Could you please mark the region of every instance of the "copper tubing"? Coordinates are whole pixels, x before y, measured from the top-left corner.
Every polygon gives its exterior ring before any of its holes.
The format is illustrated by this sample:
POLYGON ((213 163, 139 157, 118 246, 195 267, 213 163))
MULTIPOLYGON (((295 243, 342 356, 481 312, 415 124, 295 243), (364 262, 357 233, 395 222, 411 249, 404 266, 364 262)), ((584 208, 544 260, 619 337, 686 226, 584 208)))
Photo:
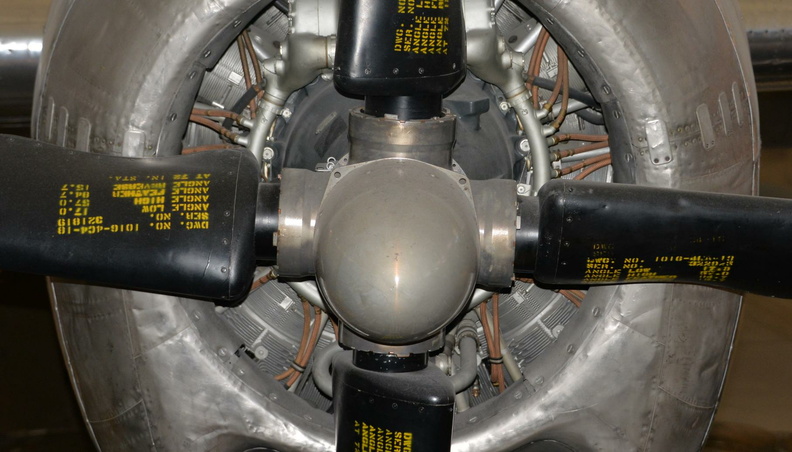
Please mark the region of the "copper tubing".
POLYGON ((542 57, 550 36, 546 29, 542 29, 538 40, 531 58, 528 71, 529 81, 531 85, 531 93, 534 109, 539 109, 539 104, 538 93, 539 87, 531 82, 534 77, 538 77, 540 74, 542 57))
POLYGON ((250 89, 253 85, 248 64, 247 55, 247 51, 245 47, 244 39, 240 35, 237 39, 237 45, 245 82, 246 86, 246 89, 250 89))
POLYGON ((573 290, 575 289, 569 291, 575 296, 582 300, 586 297, 586 293, 581 290, 573 290))
POLYGON ((563 51, 559 45, 557 48, 558 53, 557 66, 557 76, 556 83, 549 99, 545 104, 543 108, 548 112, 552 111, 553 106, 557 100, 562 88, 563 83, 562 70, 561 66, 562 64, 562 56, 565 57, 563 51))
POLYGON ((552 125, 557 131, 565 119, 567 114, 569 102, 569 65, 567 57, 559 45, 559 59, 558 63, 559 69, 559 77, 561 77, 563 86, 562 103, 561 109, 559 114, 552 124, 552 125))
MULTIPOLYGON (((586 293, 581 290, 562 289, 557 291, 571 302, 577 307, 580 307, 583 300, 585 299, 586 293)), ((517 278, 517 280, 525 283, 534 284, 534 280, 531 278, 517 278)))
MULTIPOLYGON (((502 360, 499 350, 499 340, 490 328, 487 316, 486 301, 479 306, 480 312, 480 318, 487 343, 488 353, 490 357, 490 368, 491 370, 490 379, 494 386, 498 387, 501 393, 505 388, 505 382, 502 370, 502 363, 493 363, 492 360, 502 360)), ((493 315, 493 323, 497 322, 493 315)), ((493 295, 494 300, 497 295, 493 295)))
MULTIPOLYGON (((256 82, 253 86, 254 89, 257 93, 255 100, 257 101, 261 99, 265 93, 261 86, 264 81, 264 77, 263 77, 260 64, 254 48, 248 30, 245 30, 242 35, 245 42, 245 45, 250 56, 252 67, 253 65, 256 82)), ((255 118, 256 112, 252 110, 252 118, 255 118)))
POLYGON ((501 335, 499 321, 499 294, 494 294, 492 298, 493 332, 494 345, 495 353, 495 357, 501 360, 501 363, 496 364, 497 366, 497 372, 498 388, 500 393, 505 392, 506 386, 505 377, 503 371, 503 362, 502 364, 503 357, 501 349, 501 335))
POLYGON ((216 144, 212 145, 207 145, 183 149, 181 153, 182 155, 186 155, 194 153, 215 150, 236 149, 237 147, 233 145, 227 144, 216 144))
MULTIPOLYGON (((302 357, 309 338, 310 328, 310 310, 309 305, 305 300, 302 303, 304 319, 303 326, 303 332, 299 348, 296 356, 294 360, 296 362, 302 357)), ((275 377, 275 380, 280 381, 290 377, 295 372, 294 368, 291 367, 275 377)))
MULTIPOLYGON (((494 356, 493 343, 493 339, 491 331, 489 327, 489 323, 487 319, 487 310, 486 308, 487 302, 484 302, 479 305, 480 315, 479 315, 485 337, 487 344, 488 353, 491 357, 494 356)), ((495 366, 491 364, 491 371, 490 378, 493 383, 496 381, 495 370, 495 366)))
MULTIPOLYGON (((239 36, 237 39, 238 50, 240 58, 243 71, 244 78, 247 90, 249 90, 253 85, 250 74, 250 70, 248 64, 247 55, 247 51, 243 37, 239 36)), ((254 99, 251 99, 248 106, 250 110, 251 119, 255 119, 256 109, 256 104, 254 99)))
POLYGON ((218 109, 206 109, 194 108, 190 114, 195 115, 213 117, 220 117, 229 118, 235 121, 239 122, 242 116, 238 114, 231 111, 218 109))
POLYGON ((559 171, 560 175, 566 175, 585 168, 589 166, 606 160, 610 162, 610 155, 608 154, 590 158, 574 165, 564 168, 559 171))
POLYGON ((233 141, 238 138, 238 134, 224 128, 216 122, 207 118, 193 114, 191 114, 189 120, 192 122, 203 125, 213 130, 219 134, 233 141))
MULTIPOLYGON (((315 307, 314 319, 314 323, 309 340, 302 356, 301 356, 294 360, 299 367, 304 369, 308 364, 310 357, 314 350, 318 341, 322 323, 321 318, 322 311, 318 308, 315 307)), ((285 385, 290 388, 297 380, 303 372, 302 370, 295 370, 285 385)), ((307 305, 307 301, 302 301, 307 305)))
POLYGON ((611 164, 613 162, 608 154, 606 159, 601 161, 594 164, 588 167, 574 178, 576 180, 582 180, 594 172, 611 164))
POLYGON ((580 154, 584 152, 607 148, 609 145, 609 141, 601 141, 590 144, 578 147, 578 148, 563 150, 553 152, 554 160, 558 160, 580 154))
POLYGON ((559 290, 558 292, 566 298, 578 308, 580 308, 582 304, 582 296, 580 299, 576 294, 572 293, 576 291, 566 290, 559 290))
POLYGON ((597 142, 608 141, 609 137, 607 134, 599 135, 573 134, 557 134, 552 137, 556 144, 561 142, 570 141, 588 141, 597 142))
POLYGON ((250 35, 248 30, 245 30, 242 34, 243 39, 247 50, 249 54, 251 59, 251 63, 253 67, 256 81, 256 86, 261 86, 259 85, 263 82, 263 78, 260 65, 258 62, 258 58, 255 52, 250 35))
POLYGON ((273 279, 275 279, 275 275, 270 271, 265 275, 255 280, 254 281, 251 287, 250 292, 252 292, 264 285, 273 279))

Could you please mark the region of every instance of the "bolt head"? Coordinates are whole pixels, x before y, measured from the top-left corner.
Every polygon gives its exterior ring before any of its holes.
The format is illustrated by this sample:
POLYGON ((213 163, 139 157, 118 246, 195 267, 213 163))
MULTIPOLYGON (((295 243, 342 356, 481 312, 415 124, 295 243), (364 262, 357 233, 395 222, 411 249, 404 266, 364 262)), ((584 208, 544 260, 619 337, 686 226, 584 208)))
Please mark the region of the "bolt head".
POLYGON ((263 346, 257 346, 254 351, 254 355, 257 359, 261 360, 265 359, 268 355, 268 350, 263 346))
POLYGON ((262 157, 265 160, 271 160, 275 157, 275 152, 273 148, 269 147, 265 147, 263 150, 262 157))

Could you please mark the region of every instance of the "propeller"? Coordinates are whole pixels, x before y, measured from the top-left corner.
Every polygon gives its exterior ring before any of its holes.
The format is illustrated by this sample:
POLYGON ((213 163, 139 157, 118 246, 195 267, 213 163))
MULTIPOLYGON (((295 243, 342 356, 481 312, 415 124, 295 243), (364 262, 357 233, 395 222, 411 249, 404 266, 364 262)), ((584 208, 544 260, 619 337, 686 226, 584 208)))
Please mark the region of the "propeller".
MULTIPOLYGON (((260 184, 256 160, 248 153, 234 150, 212 151, 185 156, 136 159, 80 152, 19 137, 0 135, 0 155, 4 163, 0 169, 0 268, 212 300, 222 304, 238 303, 246 295, 256 264, 275 264, 280 184, 260 184)), ((696 283, 778 297, 792 297, 792 200, 696 192, 621 184, 558 180, 546 184, 536 197, 519 197, 520 215, 516 232, 515 273, 532 275, 540 283, 551 285, 596 285, 622 283, 696 283)))
POLYGON ((0 136, 0 153, 4 162, 0 170, 0 269, 42 274, 116 286, 215 300, 221 304, 232 304, 246 295, 255 269, 254 230, 259 178, 255 160, 249 152, 210 152, 183 157, 135 159, 79 152, 18 137, 0 136))
POLYGON ((531 272, 537 281, 550 285, 597 285, 619 283, 675 282, 704 284, 729 289, 785 298, 792 298, 792 284, 789 277, 792 267, 792 201, 783 199, 686 191, 633 185, 557 180, 545 185, 536 197, 524 199, 521 223, 525 229, 518 233, 516 272, 531 272))
MULTIPOLYGON (((396 297, 398 311, 423 306, 438 281, 421 269, 441 262, 459 277, 498 282, 504 256, 518 274, 531 274, 539 284, 587 286, 624 283, 683 282, 792 298, 792 240, 792 200, 683 191, 630 185, 557 180, 547 183, 535 197, 518 196, 514 181, 471 182, 450 171, 410 159, 384 159, 353 165, 318 178, 303 170, 284 171, 282 184, 259 183, 258 163, 251 153, 240 150, 209 151, 185 156, 137 159, 80 152, 19 137, 0 136, 0 269, 45 274, 100 284, 206 299, 231 307, 245 300, 257 264, 273 265, 290 253, 289 243, 297 243, 299 254, 315 266, 320 288, 350 286, 347 296, 324 294, 333 310, 355 313, 374 300, 384 300, 381 289, 405 287, 411 297, 396 297), (354 218, 382 199, 361 194, 396 193, 389 205, 402 198, 393 214, 386 209, 352 231, 336 226, 348 216, 354 218), (480 237, 462 258, 447 259, 430 250, 453 250, 480 237), (345 251, 357 248, 366 243, 362 256, 381 254, 360 264, 345 251), (449 205, 417 202, 423 199, 448 199, 449 205), (514 243, 513 254, 508 248, 494 243, 514 243), (336 243, 330 247, 317 246, 316 241, 336 243), (460 216, 452 222, 437 215, 460 216), (428 225, 434 225, 434 235, 426 235, 428 225), (402 265, 422 268, 403 272, 402 265), (288 227, 294 220, 305 228, 288 227)), ((360 436, 358 422, 390 429, 431 450, 449 450, 453 415, 453 388, 442 372, 426 363, 437 330, 453 320, 460 309, 437 309, 426 315, 432 322, 417 322, 415 316, 387 316, 395 334, 364 343, 344 333, 346 327, 366 332, 365 325, 344 325, 341 340, 356 351, 333 364, 338 444, 354 444, 360 436), (405 405, 399 410, 370 409, 371 400, 384 407, 405 405), (407 330, 421 343, 401 344, 407 330)), ((464 307, 473 283, 465 291, 450 298, 450 306, 464 307)), ((362 318, 383 316, 383 310, 367 309, 362 318)))

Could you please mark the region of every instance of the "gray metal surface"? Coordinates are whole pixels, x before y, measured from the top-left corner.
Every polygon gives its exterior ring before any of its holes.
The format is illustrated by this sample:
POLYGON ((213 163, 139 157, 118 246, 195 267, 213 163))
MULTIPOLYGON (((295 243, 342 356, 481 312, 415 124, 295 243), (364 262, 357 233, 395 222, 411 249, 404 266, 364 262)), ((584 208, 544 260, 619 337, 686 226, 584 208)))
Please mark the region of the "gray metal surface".
POLYGON ((516 183, 512 180, 489 180, 487 181, 471 181, 471 187, 478 224, 480 251, 477 279, 477 284, 491 288, 509 288, 513 285, 515 246, 515 228, 517 212, 516 183))
POLYGON ((467 34, 467 59, 469 70, 478 77, 498 87, 503 93, 506 101, 513 109, 519 119, 530 146, 531 164, 533 172, 532 190, 535 194, 550 178, 551 167, 543 128, 533 108, 523 76, 526 58, 523 54, 512 50, 506 45, 506 41, 497 28, 494 12, 494 4, 489 0, 465 0, 463 4, 465 9, 465 22, 467 34))
MULTIPOLYGON (((291 28, 285 42, 281 45, 279 54, 262 62, 263 77, 266 81, 263 95, 258 107, 256 122, 250 134, 250 149, 260 162, 274 120, 282 113, 282 108, 289 96, 296 90, 306 85, 333 65, 335 49, 335 37, 318 35, 321 30, 328 29, 324 22, 311 21, 306 23, 298 22, 307 28, 291 28), (307 30, 308 26, 317 27, 315 31, 307 30)), ((321 11, 323 2, 317 0, 307 1, 308 10, 321 11)))
POLYGON ((310 276, 315 274, 315 232, 316 220, 324 195, 324 190, 328 183, 329 173, 317 173, 305 170, 286 168, 284 172, 284 180, 280 202, 280 210, 277 242, 279 271, 281 275, 294 278, 310 276))
POLYGON ((459 350, 459 364, 455 363, 454 357, 450 350, 446 351, 445 355, 437 355, 440 356, 447 356, 449 361, 447 373, 451 376, 451 379, 455 393, 459 393, 465 390, 473 384, 477 375, 478 361, 477 349, 478 349, 478 339, 476 325, 474 321, 475 315, 469 313, 455 328, 449 335, 453 337, 454 344, 459 350))
MULTIPOLYGON (((514 450, 548 437, 582 450, 696 450, 703 439, 718 399, 739 307, 739 296, 702 287, 657 285, 612 287, 589 291, 584 304, 538 357, 522 364, 525 380, 512 385, 507 392, 456 415, 454 450, 514 450)), ((310 406, 261 373, 248 357, 230 360, 218 350, 236 350, 241 338, 204 302, 71 284, 53 283, 53 303, 67 361, 88 425, 102 450, 224 450, 263 446, 284 450, 333 450, 332 416, 310 406)), ((758 147, 755 95, 744 35, 733 2, 714 0, 640 3, 629 0, 606 0, 594 3, 543 0, 524 2, 563 45, 604 109, 618 181, 698 189, 748 193, 754 190, 758 147), (665 123, 666 141, 653 127, 653 140, 668 142, 673 160, 661 165, 653 162, 646 136, 647 124, 665 123), (703 147, 697 110, 707 104, 715 142, 709 151, 703 147), (728 109, 721 108, 725 93, 728 109)), ((78 136, 87 136, 92 151, 134 155, 177 153, 191 102, 203 69, 229 45, 236 20, 266 5, 242 1, 192 1, 112 3, 86 0, 56 4, 53 16, 62 27, 48 29, 38 94, 37 137, 76 145, 78 136), (88 30, 86 23, 105 23, 105 28, 88 30)))
POLYGON ((350 163, 358 163, 385 158, 409 158, 429 163, 442 168, 451 169, 452 159, 452 151, 455 139, 456 118, 447 112, 443 117, 426 120, 403 121, 386 118, 380 118, 365 114, 359 109, 351 110, 349 116, 350 163))
POLYGON ((296 90, 303 87, 323 72, 333 66, 335 47, 334 31, 337 26, 338 8, 338 0, 304 0, 300 2, 290 2, 289 27, 286 39, 279 47, 277 54, 261 62, 262 74, 265 81, 263 97, 258 105, 257 119, 249 137, 249 149, 261 163, 273 123, 282 112, 283 107, 288 97, 296 90))
MULTIPOLYGON (((754 71, 757 75, 758 89, 763 90, 779 90, 792 88, 792 10, 792 4, 784 0, 739 0, 743 21, 749 40, 754 71)), ((18 47, 20 42, 32 42, 34 51, 23 58, 19 53, 0 55, 5 63, 13 66, 10 70, 17 74, 11 78, 4 78, 3 90, 0 99, 6 109, 5 117, 0 125, 5 130, 28 125, 32 90, 37 65, 41 56, 38 45, 41 41, 42 32, 40 27, 29 26, 24 29, 6 33, 0 32, 0 42, 18 47)), ((332 20, 337 14, 337 2, 323 1, 318 4, 324 10, 313 19, 315 24, 307 24, 306 28, 317 27, 321 36, 325 36, 332 20)), ((513 45, 517 51, 526 52, 534 42, 540 28, 528 26, 518 30, 512 30, 516 39, 513 45)), ((253 39, 260 59, 271 58, 276 52, 271 43, 253 39)), ((24 18, 33 22, 43 21, 47 19, 42 13, 41 17, 24 18)), ((66 2, 55 1, 56 7, 61 8, 66 2)), ((58 31, 50 29, 46 32, 50 34, 58 31)), ((36 13, 41 15, 41 9, 36 9, 36 13)), ((499 0, 496 4, 504 3, 499 0)))
MULTIPOLYGON (((733 295, 696 287, 639 286, 590 290, 583 311, 566 326, 563 337, 524 369, 526 385, 512 388, 502 400, 489 406, 491 418, 469 411, 456 418, 458 450, 511 450, 534 439, 553 437, 577 448, 607 450, 697 450, 717 401, 740 300, 733 295), (707 311, 707 327, 697 315, 707 311)), ((696 111, 703 102, 715 105, 721 92, 731 93, 735 82, 740 93, 730 110, 756 111, 745 43, 733 38, 741 35, 732 2, 685 2, 685 16, 671 1, 653 5, 607 1, 588 6, 572 2, 544 1, 534 10, 567 50, 579 70, 604 108, 620 180, 633 180, 640 183, 748 193, 754 189, 755 155, 758 151, 756 122, 747 122, 733 135, 717 134, 715 149, 707 151, 700 142, 696 111), (666 165, 655 166, 646 150, 645 123, 657 119, 669 124, 669 140, 675 159, 666 165), (598 23, 595 33, 575 35, 575 31, 592 28, 598 23), (710 21, 706 36, 700 26, 705 17, 710 21), (723 17, 727 24, 715 24, 712 17, 723 17), (695 26, 686 22, 699 18, 695 26)))
POLYGON ((316 272, 318 284, 329 306, 343 324, 359 335, 373 342, 391 345, 405 345, 425 340, 436 335, 462 311, 471 296, 478 273, 479 233, 468 179, 453 172, 419 161, 403 159, 386 159, 335 169, 316 221, 316 272))

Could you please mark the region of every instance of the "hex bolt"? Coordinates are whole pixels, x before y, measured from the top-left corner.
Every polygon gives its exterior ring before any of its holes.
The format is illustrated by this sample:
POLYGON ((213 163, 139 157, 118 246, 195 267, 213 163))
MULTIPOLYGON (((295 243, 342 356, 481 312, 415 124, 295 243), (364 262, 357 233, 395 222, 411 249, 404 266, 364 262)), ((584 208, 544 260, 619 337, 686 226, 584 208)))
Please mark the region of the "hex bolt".
POLYGON ((262 158, 265 160, 271 160, 274 158, 275 154, 275 150, 271 147, 265 147, 263 150, 262 154, 262 158))
POLYGON ((519 148, 522 152, 526 153, 530 152, 530 144, 528 140, 529 139, 523 138, 519 143, 519 148))
POLYGON ((268 350, 263 346, 257 346, 254 351, 254 356, 259 360, 264 360, 268 355, 268 350))

